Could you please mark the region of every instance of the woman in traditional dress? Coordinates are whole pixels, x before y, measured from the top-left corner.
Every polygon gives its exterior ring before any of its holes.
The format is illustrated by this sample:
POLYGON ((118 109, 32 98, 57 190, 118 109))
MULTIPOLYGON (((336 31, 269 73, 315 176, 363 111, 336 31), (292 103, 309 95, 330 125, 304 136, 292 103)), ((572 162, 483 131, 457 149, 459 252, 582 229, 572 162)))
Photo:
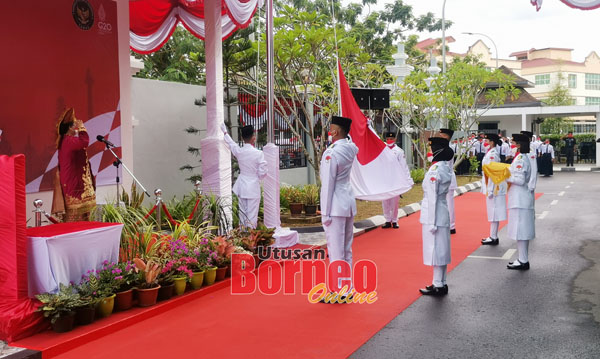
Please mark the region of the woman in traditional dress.
POLYGON ((450 164, 454 154, 449 147, 449 140, 439 137, 429 138, 433 158, 432 164, 424 178, 422 184, 424 195, 421 205, 420 223, 422 224, 423 256, 424 265, 433 266, 433 283, 420 291, 423 295, 442 296, 448 294, 448 288, 446 281, 447 266, 450 262, 450 218, 447 200, 447 195, 452 179, 452 171, 450 164))
MULTIPOLYGON (((488 176, 487 178, 484 167, 481 191, 486 197, 486 205, 488 221, 490 222, 490 236, 481 240, 482 245, 498 245, 499 241, 498 234, 499 222, 507 219, 506 199, 507 185, 505 181, 495 184, 488 176)), ((493 162, 501 162, 500 152, 501 144, 499 136, 495 134, 486 134, 486 140, 489 145, 488 150, 482 162, 482 166, 486 166, 493 162)))
POLYGON ((89 136, 82 122, 76 119, 72 107, 63 112, 57 124, 57 134, 58 166, 52 210, 52 213, 64 213, 63 222, 88 221, 90 218, 90 213, 96 207, 95 180, 92 174, 86 150, 89 143, 89 136))

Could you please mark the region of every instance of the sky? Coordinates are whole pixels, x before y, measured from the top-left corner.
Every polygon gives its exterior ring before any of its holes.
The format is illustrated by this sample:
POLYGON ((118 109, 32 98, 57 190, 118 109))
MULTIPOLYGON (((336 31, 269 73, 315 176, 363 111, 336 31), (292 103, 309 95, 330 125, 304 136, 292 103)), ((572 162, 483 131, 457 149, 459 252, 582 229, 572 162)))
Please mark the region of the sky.
MULTIPOLYGON (((490 37, 496 44, 501 59, 509 59, 509 54, 518 51, 551 47, 568 48, 574 49, 572 56, 573 61, 582 62, 593 50, 600 55, 600 9, 586 11, 570 8, 559 0, 544 0, 539 13, 529 0, 446 0, 446 19, 451 20, 454 24, 446 30, 446 36, 451 36, 457 41, 448 45, 451 52, 465 53, 470 45, 481 39, 492 50, 492 57, 496 57, 493 45, 486 37, 461 34, 465 32, 482 33, 490 37)), ((443 0, 404 0, 404 3, 413 7, 413 12, 416 16, 430 12, 441 18, 443 0)), ((431 37, 441 38, 441 31, 432 33, 416 33, 422 40, 431 37)), ((377 7, 383 7, 383 4, 394 2, 390 0, 379 0, 377 7)))

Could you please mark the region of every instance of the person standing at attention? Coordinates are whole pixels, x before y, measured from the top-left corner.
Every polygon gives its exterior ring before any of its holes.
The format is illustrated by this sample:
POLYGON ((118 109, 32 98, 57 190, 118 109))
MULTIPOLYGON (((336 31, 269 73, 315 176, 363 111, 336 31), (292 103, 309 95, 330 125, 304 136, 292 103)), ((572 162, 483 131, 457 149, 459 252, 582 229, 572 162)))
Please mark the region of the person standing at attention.
MULTIPOLYGON (((330 125, 330 131, 333 143, 324 151, 320 164, 320 173, 321 185, 320 200, 322 221, 327 242, 327 249, 330 263, 337 261, 345 261, 352 269, 352 252, 354 221, 354 217, 357 213, 355 196, 350 181, 351 168, 358 153, 358 147, 347 137, 350 131, 352 120, 344 117, 333 116, 330 125)), ((349 277, 340 279, 350 279, 352 273, 348 273, 349 277)))
POLYGON ((237 145, 228 133, 224 123, 220 126, 224 134, 224 139, 232 154, 236 157, 240 169, 240 173, 232 189, 238 198, 238 213, 240 224, 256 229, 261 196, 261 192, 260 181, 267 175, 267 162, 265 161, 263 152, 254 147, 256 140, 256 134, 253 126, 249 125, 242 127, 241 133, 244 145, 241 147, 237 145))
MULTIPOLYGON (((499 222, 506 220, 506 201, 507 183, 503 181, 496 185, 491 179, 487 177, 484 168, 482 182, 481 191, 486 197, 486 205, 488 221, 490 222, 490 236, 480 241, 484 245, 498 245, 499 241, 498 234, 499 222)), ((486 139, 489 144, 489 149, 482 162, 482 167, 493 162, 501 162, 499 151, 501 150, 500 139, 496 134, 487 134, 486 139)))
MULTIPOLYGON (((401 148, 396 145, 396 133, 391 131, 386 133, 386 145, 392 150, 405 177, 405 181, 412 186, 414 183, 410 174, 404 152, 401 148)), ((382 201, 383 213, 386 222, 381 228, 399 228, 397 223, 398 217, 398 206, 399 196, 395 196, 395 197, 382 201)))
MULTIPOLYGON (((454 193, 457 187, 457 181, 455 172, 454 167, 454 158, 456 153, 451 144, 449 146, 453 152, 453 157, 449 162, 448 160, 451 171, 452 179, 451 184, 449 188, 447 196, 447 200, 450 218, 450 234, 456 234, 455 220, 454 197, 454 193)), ((449 142, 451 140, 454 132, 453 130, 443 128, 439 130, 438 137, 446 138, 449 142)))
POLYGON ((432 164, 425 176, 422 185, 424 194, 421 204, 420 222, 422 225, 423 259, 425 265, 433 266, 433 279, 432 284, 419 290, 423 295, 438 296, 448 295, 448 288, 446 281, 447 265, 451 262, 450 247, 450 218, 447 201, 447 195, 452 179, 451 169, 449 163, 455 153, 448 147, 448 140, 440 137, 429 138, 433 159, 432 164))
POLYGON ((574 152, 576 148, 576 140, 573 136, 572 132, 568 132, 568 135, 561 138, 565 142, 566 160, 566 164, 567 168, 569 166, 573 167, 574 165, 574 152))
POLYGON ((508 217, 507 234, 508 238, 517 241, 518 259, 508 264, 506 268, 516 270, 528 270, 530 267, 528 253, 529 241, 535 239, 535 222, 534 197, 529 189, 529 184, 532 173, 529 154, 530 150, 529 148, 530 140, 528 136, 521 134, 514 134, 513 137, 518 149, 517 153, 509 169, 511 175, 506 181, 511 184, 508 190, 508 217))

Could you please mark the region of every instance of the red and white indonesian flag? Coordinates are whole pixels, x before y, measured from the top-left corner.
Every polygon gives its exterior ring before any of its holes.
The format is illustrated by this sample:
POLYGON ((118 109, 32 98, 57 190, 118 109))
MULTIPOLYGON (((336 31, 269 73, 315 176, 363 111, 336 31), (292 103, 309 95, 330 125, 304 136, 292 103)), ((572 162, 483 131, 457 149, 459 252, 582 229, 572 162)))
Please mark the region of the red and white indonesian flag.
POLYGON ((373 201, 380 201, 392 198, 411 190, 412 184, 407 181, 407 176, 403 174, 400 166, 393 151, 387 147, 369 125, 367 118, 362 112, 356 102, 351 92, 340 64, 338 62, 342 116, 352 119, 350 136, 359 149, 357 158, 354 162, 351 174, 351 183, 357 199, 373 201))
MULTIPOLYGON (((600 8, 600 0, 560 0, 564 3, 570 7, 579 9, 584 10, 591 10, 595 9, 600 8)), ((531 4, 535 6, 538 12, 542 5, 543 0, 530 0, 531 4)))

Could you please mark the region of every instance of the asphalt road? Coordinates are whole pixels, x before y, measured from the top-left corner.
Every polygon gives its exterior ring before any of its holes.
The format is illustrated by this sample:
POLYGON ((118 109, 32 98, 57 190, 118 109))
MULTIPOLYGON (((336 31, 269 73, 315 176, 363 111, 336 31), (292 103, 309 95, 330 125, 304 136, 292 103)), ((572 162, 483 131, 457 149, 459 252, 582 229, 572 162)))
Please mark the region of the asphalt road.
MULTIPOLYGON (((512 271, 506 269, 507 259, 494 259, 469 257, 448 275, 449 295, 443 298, 421 297, 353 354, 353 358, 600 358, 600 173, 584 172, 556 173, 550 178, 539 177, 537 191, 545 194, 536 201, 536 238, 530 245, 530 271, 512 271)), ((500 245, 496 247, 481 247, 471 255, 482 257, 508 257, 516 247, 516 242, 506 239, 506 226, 499 233, 500 245)), ((517 258, 515 251, 510 260, 517 258)))

